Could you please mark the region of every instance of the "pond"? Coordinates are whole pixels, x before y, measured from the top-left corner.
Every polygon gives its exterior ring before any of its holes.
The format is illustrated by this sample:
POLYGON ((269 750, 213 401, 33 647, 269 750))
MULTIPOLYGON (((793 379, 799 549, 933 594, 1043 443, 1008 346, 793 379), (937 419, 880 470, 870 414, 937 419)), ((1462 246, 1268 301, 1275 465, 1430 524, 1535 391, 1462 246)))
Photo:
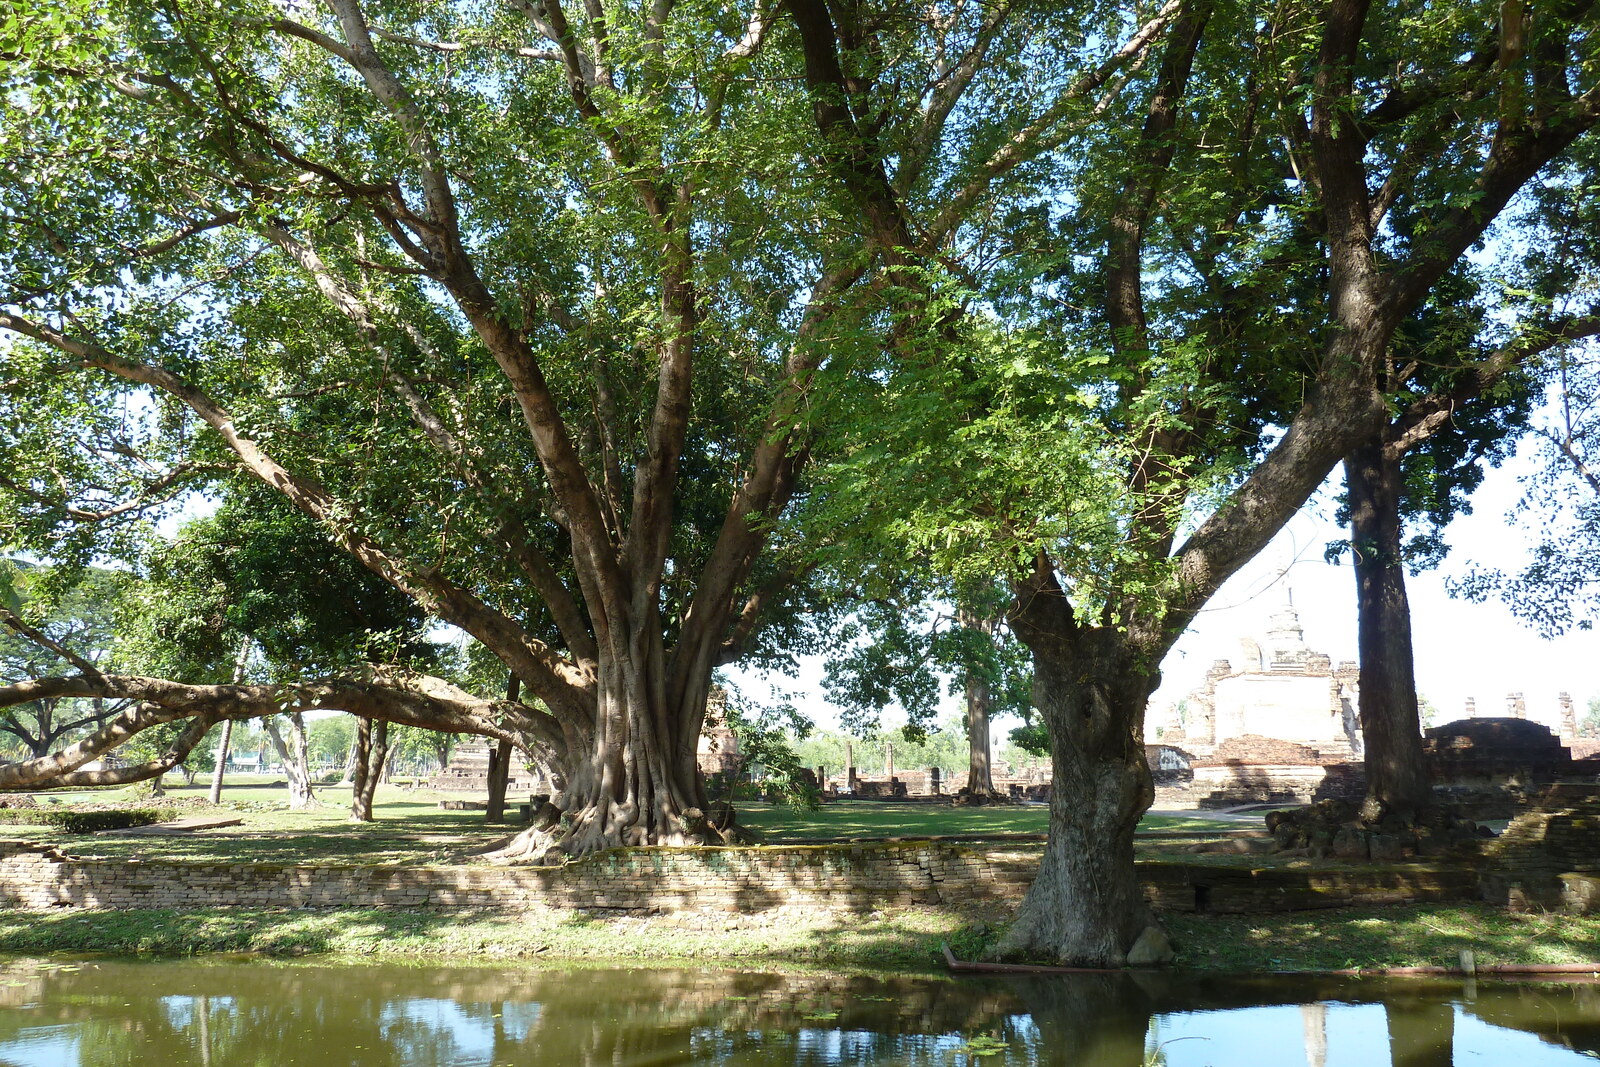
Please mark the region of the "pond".
POLYGON ((1427 1067, 1474 1064, 1526 1067, 1592 1062, 1600 1048, 1600 985, 1292 979, 1203 979, 1187 977, 926 978, 780 974, 695 970, 288 964, 264 961, 137 962, 17 961, 0 965, 0 1063, 12 1067, 97 1067, 114 1064, 417 1067, 744 1065, 946 1065, 960 1067, 1059 1064, 1086 1067, 1245 1065, 1252 1067, 1427 1067))

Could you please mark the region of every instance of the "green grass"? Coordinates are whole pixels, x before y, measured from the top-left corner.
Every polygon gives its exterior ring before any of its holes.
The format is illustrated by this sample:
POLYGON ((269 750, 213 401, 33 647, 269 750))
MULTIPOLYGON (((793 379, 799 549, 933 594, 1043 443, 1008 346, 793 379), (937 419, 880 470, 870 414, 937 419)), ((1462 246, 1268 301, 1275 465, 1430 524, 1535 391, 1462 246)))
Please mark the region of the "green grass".
MULTIPOLYGON (((440 799, 459 799, 469 795, 381 786, 374 803, 375 822, 362 824, 348 820, 349 787, 318 787, 322 807, 305 813, 287 810, 285 789, 266 778, 231 779, 224 793, 224 809, 243 818, 243 825, 178 836, 75 835, 41 826, 0 824, 0 838, 43 841, 78 856, 291 864, 324 862, 399 865, 445 861, 509 833, 511 827, 487 825, 481 812, 449 812, 438 809, 440 799)), ((759 843, 995 834, 1044 834, 1049 811, 1038 805, 959 808, 941 804, 835 800, 812 812, 758 802, 741 804, 739 822, 756 832, 759 843)), ((149 805, 149 797, 130 791, 97 790, 40 795, 41 803, 149 805)), ((1146 816, 1140 831, 1234 829, 1241 826, 1198 814, 1194 817, 1146 816)), ((173 798, 205 797, 203 783, 192 787, 168 787, 173 798)), ((1164 848, 1155 841, 1140 843, 1140 855, 1164 848)))
MULTIPOLYGON (((183 913, 161 911, 0 913, 0 953, 76 951, 181 955, 233 951, 293 955, 313 953, 418 960, 449 957, 685 961, 920 970, 937 968, 939 945, 949 940, 964 957, 980 956, 1009 918, 998 904, 964 907, 887 909, 867 915, 693 914, 609 917, 544 908, 521 914, 438 911, 215 909, 183 913)), ((1440 905, 1257 916, 1167 915, 1181 967, 1212 972, 1449 964, 1469 947, 1481 962, 1600 962, 1600 918, 1510 914, 1484 906, 1440 905)), ((322 788, 323 808, 305 814, 286 810, 284 789, 258 781, 232 784, 224 795, 245 821, 240 827, 169 837, 70 835, 42 826, 0 826, 0 836, 49 841, 76 855, 292 863, 328 861, 399 865, 439 860, 502 835, 508 828, 486 825, 481 812, 442 812, 436 802, 450 794, 380 788, 372 825, 348 821, 348 789, 322 788)), ((740 818, 770 842, 1044 831, 1048 812, 1040 806, 960 808, 929 804, 840 801, 808 813, 757 803, 744 805, 740 818)), ((1140 830, 1241 829, 1241 823, 1196 817, 1149 816, 1140 830)), ((104 791, 53 795, 58 802, 139 803, 140 798, 104 791)), ((1191 861, 1262 865, 1270 856, 1173 854, 1191 861)), ((1155 838, 1139 841, 1140 856, 1163 856, 1175 843, 1155 838)), ((171 790, 176 796, 203 794, 198 788, 171 790)))
POLYGON ((1462 949, 1472 950, 1479 965, 1504 964, 1600 962, 1600 917, 1542 913, 1516 914, 1485 905, 1441 904, 1244 916, 1167 915, 1163 917, 1178 951, 1176 966, 1191 969, 1237 971, 1286 970, 1327 970, 1357 967, 1457 965, 1462 949))
MULTIPOLYGON (((349 787, 318 787, 323 806, 309 812, 288 811, 285 790, 262 781, 247 781, 227 787, 219 814, 234 814, 243 818, 243 825, 172 836, 79 835, 38 826, 0 825, 0 837, 41 841, 80 856, 290 864, 324 862, 400 865, 433 862, 504 836, 512 828, 487 825, 482 812, 449 812, 438 809, 440 798, 461 796, 424 790, 410 791, 390 786, 379 787, 374 806, 375 822, 354 824, 349 817, 349 787)), ((89 795, 54 795, 67 803, 150 803, 146 798, 99 791, 89 795)), ((172 797, 205 796, 204 788, 168 788, 172 797)))
POLYGON ((180 956, 226 953, 260 953, 279 956, 330 955, 375 960, 510 959, 671 963, 693 961, 753 964, 781 968, 795 965, 921 971, 941 970, 939 946, 963 927, 965 917, 935 909, 907 909, 864 916, 818 916, 803 922, 766 913, 752 915, 694 914, 623 918, 541 908, 523 913, 386 909, 297 910, 228 908, 184 912, 161 910, 27 914, 0 912, 0 954, 87 953, 180 956))
MULTIPOLYGON (((79 952, 176 956, 236 952, 289 956, 321 954, 379 960, 508 959, 571 962, 621 961, 661 964, 693 962, 785 968, 800 966, 928 972, 942 970, 941 946, 948 941, 961 958, 978 958, 1003 928, 1006 916, 999 910, 914 907, 861 915, 689 914, 620 917, 537 909, 524 913, 410 911, 401 909, 140 911, 31 914, 0 913, 0 954, 79 952)), ((1264 916, 1164 915, 1177 949, 1176 969, 1217 973, 1455 964, 1462 949, 1472 949, 1479 964, 1600 962, 1600 918, 1542 914, 1514 915, 1481 904, 1346 910, 1264 916)))
MULTIPOLYGON (((746 802, 739 810, 739 823, 759 833, 763 842, 776 844, 784 842, 1003 833, 1044 834, 1048 826, 1048 809, 1041 805, 1004 805, 980 807, 956 807, 942 804, 869 801, 831 801, 815 811, 799 811, 779 805, 746 802)), ((1203 830, 1244 828, 1242 824, 1218 820, 1199 813, 1192 817, 1147 816, 1140 826, 1140 830, 1203 830)))

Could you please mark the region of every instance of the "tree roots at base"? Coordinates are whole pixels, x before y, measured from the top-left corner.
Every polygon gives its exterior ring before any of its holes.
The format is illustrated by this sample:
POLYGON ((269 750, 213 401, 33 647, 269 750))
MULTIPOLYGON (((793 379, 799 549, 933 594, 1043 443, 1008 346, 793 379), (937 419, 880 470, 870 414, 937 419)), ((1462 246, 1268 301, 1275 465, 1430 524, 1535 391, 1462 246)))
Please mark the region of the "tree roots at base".
POLYGON ((604 830, 596 808, 587 809, 571 817, 547 801, 539 808, 529 826, 474 853, 481 859, 499 865, 554 865, 602 850, 629 847, 701 847, 734 845, 748 842, 748 834, 736 824, 736 814, 730 804, 715 804, 710 817, 695 807, 685 810, 679 819, 680 829, 649 839, 643 825, 609 822, 604 830))

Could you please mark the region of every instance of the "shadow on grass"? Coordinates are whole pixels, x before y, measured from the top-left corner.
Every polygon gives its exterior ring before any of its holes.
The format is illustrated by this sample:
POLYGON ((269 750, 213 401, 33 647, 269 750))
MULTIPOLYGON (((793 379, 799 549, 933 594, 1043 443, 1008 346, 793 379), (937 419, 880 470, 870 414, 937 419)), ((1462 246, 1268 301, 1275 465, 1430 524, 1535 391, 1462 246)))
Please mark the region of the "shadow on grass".
MULTIPOLYGON (((72 952, 174 956, 248 952, 292 956, 332 953, 359 955, 365 948, 384 948, 392 953, 410 943, 441 945, 441 934, 461 925, 464 913, 392 909, 341 909, 333 910, 218 908, 187 911, 160 910, 97 911, 65 910, 48 913, 0 913, 0 953, 22 955, 39 953, 72 952)), ((452 945, 447 937, 440 951, 448 952, 452 945)), ((460 948, 463 955, 475 950, 465 945, 460 948)))
MULTIPOLYGON (((842 799, 829 801, 816 811, 800 811, 775 805, 745 803, 739 810, 739 823, 760 833, 763 843, 773 844, 913 837, 1012 834, 1044 834, 1048 827, 1049 810, 1044 804, 961 807, 935 802, 899 802, 842 799)), ((1144 831, 1239 830, 1240 824, 1196 813, 1194 817, 1172 816, 1147 816, 1139 828, 1144 831)))

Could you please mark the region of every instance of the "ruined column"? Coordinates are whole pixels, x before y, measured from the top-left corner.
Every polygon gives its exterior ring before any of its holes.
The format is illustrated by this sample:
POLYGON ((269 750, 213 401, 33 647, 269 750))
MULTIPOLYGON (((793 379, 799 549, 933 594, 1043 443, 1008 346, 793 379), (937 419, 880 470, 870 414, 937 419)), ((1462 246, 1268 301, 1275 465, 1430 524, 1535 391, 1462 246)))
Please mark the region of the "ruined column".
POLYGON ((1526 718, 1526 705, 1522 692, 1514 692, 1507 695, 1507 709, 1510 716, 1520 719, 1526 718))
POLYGON ((1578 722, 1576 717, 1575 706, 1570 693, 1562 692, 1558 695, 1561 717, 1561 739, 1568 742, 1578 739, 1578 722))
POLYGON ((929 768, 927 780, 930 794, 936 796, 941 795, 941 772, 939 767, 935 766, 929 768))
POLYGON ((885 741, 885 758, 884 775, 886 779, 892 780, 894 776, 894 762, 893 745, 892 741, 885 741))
POLYGON ((1477 717, 1475 697, 1467 697, 1465 705, 1465 714, 1467 718, 1473 718, 1477 717))

